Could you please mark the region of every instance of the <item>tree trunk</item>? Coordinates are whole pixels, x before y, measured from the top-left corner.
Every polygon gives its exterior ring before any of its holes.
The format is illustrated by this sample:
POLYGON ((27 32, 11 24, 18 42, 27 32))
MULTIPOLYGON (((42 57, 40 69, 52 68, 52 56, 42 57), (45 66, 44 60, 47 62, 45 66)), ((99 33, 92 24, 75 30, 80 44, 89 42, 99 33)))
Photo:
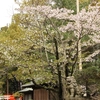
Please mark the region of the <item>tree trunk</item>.
MULTIPOLYGON (((59 89, 58 96, 59 96, 59 100, 63 100, 62 91, 62 80, 61 75, 60 66, 59 62, 57 62, 57 66, 58 78, 58 83, 59 87, 58 85, 59 89)), ((57 38, 54 38, 55 50, 56 61, 57 60, 59 60, 59 56, 58 47, 58 43, 56 39, 57 38)))

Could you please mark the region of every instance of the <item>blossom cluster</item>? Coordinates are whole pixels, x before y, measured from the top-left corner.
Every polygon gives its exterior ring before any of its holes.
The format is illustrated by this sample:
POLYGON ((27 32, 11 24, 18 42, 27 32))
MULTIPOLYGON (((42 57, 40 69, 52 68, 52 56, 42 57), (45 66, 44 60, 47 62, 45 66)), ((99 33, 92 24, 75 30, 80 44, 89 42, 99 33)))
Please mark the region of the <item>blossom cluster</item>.
MULTIPOLYGON (((27 13, 31 16, 29 16, 32 20, 33 16, 33 15, 37 15, 35 17, 39 19, 43 19, 48 18, 48 19, 53 18, 61 20, 63 20, 67 21, 66 25, 64 24, 62 24, 62 25, 58 27, 58 30, 62 32, 72 31, 76 37, 77 39, 82 38, 86 35, 87 35, 91 38, 92 42, 93 43, 97 43, 99 42, 100 44, 100 35, 99 37, 100 31, 100 8, 97 7, 97 8, 90 9, 86 11, 87 10, 83 9, 78 13, 76 14, 72 13, 75 11, 64 8, 58 9, 60 8, 54 8, 54 9, 50 6, 39 6, 35 7, 33 6, 31 7, 26 7, 21 10, 22 11, 25 13, 27 13)), ((96 55, 100 52, 97 52, 92 55, 94 56, 96 55)), ((89 42, 87 41, 89 43, 82 43, 85 44, 85 45, 88 44, 90 45, 90 40, 89 42)), ((91 55, 90 57, 92 57, 91 55)), ((34 21, 33 22, 34 24, 34 21)))

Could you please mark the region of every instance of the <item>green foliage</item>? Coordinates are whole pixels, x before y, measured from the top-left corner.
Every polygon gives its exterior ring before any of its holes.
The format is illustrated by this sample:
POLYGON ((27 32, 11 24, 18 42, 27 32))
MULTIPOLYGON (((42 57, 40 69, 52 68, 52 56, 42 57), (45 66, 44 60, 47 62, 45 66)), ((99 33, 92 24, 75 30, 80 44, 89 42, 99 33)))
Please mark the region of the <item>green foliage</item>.
MULTIPOLYGON (((53 0, 55 1, 57 6, 61 8, 65 8, 74 10, 76 14, 76 0, 53 0)), ((87 10, 89 3, 90 5, 90 0, 79 0, 80 11, 82 8, 86 8, 87 10)))
POLYGON ((38 5, 42 5, 47 4, 47 0, 22 0, 18 1, 20 0, 15 0, 15 2, 19 4, 19 1, 21 5, 19 6, 27 6, 36 5, 34 6, 38 5))
POLYGON ((17 92, 16 92, 13 94, 15 98, 22 96, 24 94, 17 92))
POLYGON ((89 86, 95 84, 98 86, 99 86, 100 82, 99 80, 100 76, 100 68, 97 66, 92 66, 95 64, 92 63, 88 63, 90 64, 86 64, 86 66, 81 72, 77 71, 75 75, 78 83, 81 84, 86 85, 87 84, 89 86))
POLYGON ((76 12, 76 0, 53 0, 55 1, 57 6, 61 8, 65 8, 75 10, 76 12))

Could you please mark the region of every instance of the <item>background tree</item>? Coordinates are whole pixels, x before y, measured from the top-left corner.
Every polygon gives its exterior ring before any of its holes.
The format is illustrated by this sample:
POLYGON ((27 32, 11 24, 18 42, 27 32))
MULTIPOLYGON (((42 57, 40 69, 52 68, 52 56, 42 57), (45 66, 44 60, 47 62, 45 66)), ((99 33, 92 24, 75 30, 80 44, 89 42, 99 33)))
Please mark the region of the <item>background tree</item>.
MULTIPOLYGON (((13 76, 19 81, 27 82, 32 80, 34 84, 38 85, 44 83, 44 82, 48 83, 52 83, 51 86, 53 90, 53 83, 54 83, 59 86, 58 90, 59 98, 61 100, 64 98, 66 100, 68 92, 67 90, 66 92, 66 78, 71 75, 76 75, 76 71, 80 77, 76 79, 80 79, 83 74, 83 70, 79 75, 77 68, 78 63, 79 63, 77 59, 78 53, 78 42, 81 38, 82 46, 83 68, 89 70, 89 68, 93 68, 90 65, 95 63, 97 54, 99 57, 99 48, 98 48, 91 50, 91 47, 96 46, 98 47, 100 37, 99 36, 99 27, 100 19, 99 10, 97 9, 89 9, 88 11, 84 10, 81 11, 77 14, 73 14, 73 12, 74 11, 63 8, 59 9, 52 9, 52 7, 48 6, 28 7, 27 8, 25 5, 20 8, 21 13, 19 14, 14 15, 11 25, 7 29, 3 28, 0 35, 1 35, 1 53, 3 57, 2 57, 1 66, 2 64, 6 65, 4 67, 2 72, 6 70, 4 69, 9 69, 6 71, 9 76, 9 80, 13 76), (77 20, 81 21, 80 22, 78 28, 77 25, 77 20), (79 30, 79 38, 77 38, 78 32, 79 30), (15 68, 17 70, 9 70, 15 68), (4 60, 6 63, 4 64, 4 60)), ((99 68, 97 68, 98 64, 96 67, 98 71, 95 71, 94 75, 97 77, 99 74, 99 68)), ((87 82, 91 83, 88 78, 88 82, 87 80, 82 84, 87 86, 86 82, 87 82)), ((84 77, 91 74, 87 73, 89 74, 84 74, 84 77)), ((82 81, 80 81, 81 85, 82 81)))
MULTIPOLYGON (((14 48, 14 46, 17 40, 21 35, 23 33, 19 26, 17 26, 19 25, 14 23, 16 22, 12 23, 9 27, 6 26, 1 28, 0 32, 1 40, 0 38, 0 43, 1 47, 0 48, 1 60, 2 60, 0 64, 0 68, 1 72, 0 75, 1 79, 1 83, 4 83, 0 86, 4 87, 0 90, 4 89, 3 90, 3 93, 7 93, 7 91, 10 93, 12 93, 19 89, 18 86, 19 88, 18 84, 19 84, 17 79, 16 78, 13 74, 17 69, 17 68, 13 62, 14 61, 14 57, 12 56, 14 56, 12 52, 13 52, 14 48), (12 83, 14 83, 16 86, 16 90, 15 87, 13 87, 14 85, 12 86, 7 86, 7 82, 4 81, 8 80, 9 81, 9 85, 12 83), (6 87, 11 87, 8 89, 6 89, 6 87)), ((18 24, 18 21, 17 22, 18 24)))

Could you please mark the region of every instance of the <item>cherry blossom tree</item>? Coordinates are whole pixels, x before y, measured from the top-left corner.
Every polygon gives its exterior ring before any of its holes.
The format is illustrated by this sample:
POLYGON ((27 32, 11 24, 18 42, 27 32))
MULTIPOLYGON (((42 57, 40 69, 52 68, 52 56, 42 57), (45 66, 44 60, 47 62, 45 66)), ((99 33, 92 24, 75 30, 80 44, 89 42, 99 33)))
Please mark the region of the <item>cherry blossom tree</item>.
MULTIPOLYGON (((70 75, 74 75, 77 68, 79 62, 78 57, 80 50, 78 46, 80 40, 81 44, 81 50, 89 46, 92 46, 100 42, 100 35, 99 37, 100 31, 100 9, 98 6, 90 8, 86 11, 87 10, 83 9, 79 12, 77 14, 73 14, 74 11, 64 8, 59 9, 59 8, 54 9, 50 6, 42 6, 32 7, 34 6, 30 7, 20 8, 22 24, 27 30, 34 31, 34 29, 39 28, 37 29, 41 30, 41 37, 39 41, 41 42, 41 47, 43 47, 45 48, 45 52, 48 63, 52 65, 54 70, 53 69, 54 73, 58 75, 59 91, 59 95, 60 100, 66 99, 68 97, 66 97, 68 92, 66 90, 66 80, 64 79, 70 75), (48 52, 53 54, 55 55, 55 59, 50 59, 48 55, 48 52), (70 73, 68 72, 70 69, 70 73), (84 39, 87 38, 89 39, 84 39)), ((84 55, 82 58, 82 63, 85 62, 90 62, 95 60, 94 57, 100 53, 100 50, 95 50, 92 54, 84 55)))

